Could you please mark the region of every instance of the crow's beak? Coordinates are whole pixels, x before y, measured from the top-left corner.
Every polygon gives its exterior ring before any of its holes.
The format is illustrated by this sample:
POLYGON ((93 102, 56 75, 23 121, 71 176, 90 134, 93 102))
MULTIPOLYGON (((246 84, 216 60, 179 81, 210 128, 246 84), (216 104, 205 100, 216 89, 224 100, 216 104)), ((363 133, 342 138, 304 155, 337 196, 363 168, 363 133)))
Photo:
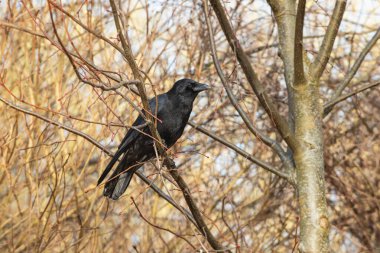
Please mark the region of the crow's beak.
POLYGON ((207 84, 197 83, 197 85, 192 89, 196 92, 200 92, 206 90, 210 88, 207 84))

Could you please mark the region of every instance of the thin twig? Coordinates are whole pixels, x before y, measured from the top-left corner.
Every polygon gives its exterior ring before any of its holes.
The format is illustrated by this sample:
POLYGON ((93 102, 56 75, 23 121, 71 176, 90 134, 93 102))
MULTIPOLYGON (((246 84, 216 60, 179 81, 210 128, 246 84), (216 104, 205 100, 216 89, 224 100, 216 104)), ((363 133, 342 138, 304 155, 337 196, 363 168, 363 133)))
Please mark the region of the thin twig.
MULTIPOLYGON (((79 71, 76 66, 75 62, 73 58, 69 52, 63 44, 62 40, 61 40, 56 28, 54 20, 52 14, 51 6, 49 4, 49 8, 50 16, 55 36, 57 37, 59 45, 61 46, 61 48, 65 54, 68 58, 75 72, 75 73, 79 80, 95 88, 99 88, 104 91, 114 91, 118 94, 122 96, 129 104, 131 104, 134 108, 139 114, 142 117, 146 120, 146 116, 145 115, 129 98, 118 91, 118 89, 122 87, 126 87, 130 85, 137 85, 141 83, 141 81, 137 80, 125 81, 121 81, 117 84, 113 86, 107 86, 104 84, 96 84, 87 80, 82 77, 79 71)), ((147 134, 140 130, 136 129, 138 131, 143 134, 147 135, 147 134)))
POLYGON ((324 118, 332 110, 335 105, 359 93, 369 89, 377 86, 380 85, 380 82, 376 82, 376 83, 366 85, 346 94, 342 95, 338 97, 332 101, 330 101, 324 105, 324 118))
POLYGON ((375 33, 371 39, 367 44, 356 60, 350 71, 347 73, 346 77, 343 82, 339 85, 335 93, 332 98, 332 100, 334 100, 341 95, 343 91, 348 85, 351 81, 357 72, 362 63, 369 52, 377 42, 380 38, 380 28, 378 28, 376 33, 375 33))
POLYGON ((117 84, 113 86, 107 86, 104 84, 97 84, 89 81, 83 78, 80 73, 77 67, 73 58, 64 45, 61 39, 58 34, 52 14, 52 13, 51 9, 49 4, 49 6, 50 16, 54 32, 61 47, 67 57, 68 57, 71 64, 79 80, 94 87, 95 88, 99 88, 103 90, 104 91, 114 91, 122 87, 125 87, 129 85, 136 85, 140 83, 142 83, 138 80, 122 81, 117 84))
POLYGON ((231 233, 234 239, 236 247, 237 245, 238 247, 238 239, 235 234, 233 230, 229 224, 228 223, 224 216, 225 206, 225 201, 226 197, 225 196, 222 200, 221 217, 223 221, 224 222, 228 229, 231 233))
POLYGON ((60 6, 56 3, 50 0, 48 2, 56 8, 60 10, 62 12, 67 16, 71 18, 74 22, 81 26, 82 28, 96 37, 104 41, 113 47, 123 55, 123 50, 118 45, 114 43, 106 37, 99 33, 91 29, 90 29, 78 19, 76 18, 68 12, 66 11, 60 6))
POLYGON ((205 134, 215 140, 230 148, 236 152, 240 155, 252 162, 258 165, 264 169, 273 173, 278 176, 287 180, 291 183, 294 184, 294 179, 287 174, 277 169, 263 161, 252 156, 250 154, 231 143, 217 136, 204 128, 200 126, 198 126, 194 123, 193 122, 189 122, 188 124, 197 130, 205 134))
MULTIPOLYGON (((86 65, 94 69, 98 70, 104 75, 108 78, 109 78, 115 81, 124 86, 123 80, 119 80, 108 73, 110 73, 121 76, 119 74, 113 71, 99 69, 99 67, 95 66, 95 64, 88 60, 72 52, 66 48, 67 52, 68 52, 74 57, 81 60, 86 65)), ((29 29, 25 28, 3 21, 0 20, 0 26, 7 27, 21 31, 47 40, 51 42, 55 46, 60 43, 58 43, 48 36, 48 34, 44 32, 43 34, 35 32, 29 29)), ((87 27, 86 31, 87 30, 91 30, 93 34, 94 33, 96 34, 97 33, 93 31, 87 27)), ((58 9, 62 11, 62 9, 60 8, 56 8, 58 9)), ((103 39, 103 37, 99 37, 99 39, 103 39)), ((132 81, 137 81, 132 79, 131 83, 132 85, 132 81)), ((69 14, 68 13, 63 11, 65 14, 69 14)))
POLYGON ((150 225, 158 229, 166 231, 182 239, 188 243, 195 251, 196 249, 196 247, 188 240, 183 236, 179 234, 174 232, 171 230, 154 224, 144 217, 142 213, 138 207, 133 197, 131 197, 131 199, 133 203, 141 218, 150 225))
POLYGON ((0 26, 12 28, 20 31, 25 32, 38 37, 42 38, 46 38, 46 36, 44 34, 38 33, 29 29, 22 27, 16 25, 11 23, 0 20, 0 26))

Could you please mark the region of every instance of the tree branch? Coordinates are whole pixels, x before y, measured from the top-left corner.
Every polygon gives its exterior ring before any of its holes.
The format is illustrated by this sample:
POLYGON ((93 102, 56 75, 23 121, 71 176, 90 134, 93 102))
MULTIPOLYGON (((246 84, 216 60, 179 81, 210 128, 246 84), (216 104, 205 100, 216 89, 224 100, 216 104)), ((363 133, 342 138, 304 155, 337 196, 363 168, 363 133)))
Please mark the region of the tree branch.
MULTIPOLYGON (((114 91, 120 95, 125 99, 126 99, 128 103, 132 105, 136 111, 138 111, 141 116, 145 119, 146 119, 146 117, 138 107, 127 97, 123 95, 118 91, 116 90, 122 87, 126 87, 130 85, 137 85, 141 83, 142 82, 138 80, 126 81, 121 81, 117 84, 113 86, 107 86, 104 84, 96 84, 87 80, 82 77, 79 71, 76 66, 75 62, 73 58, 64 45, 57 31, 53 17, 53 16, 50 4, 49 7, 49 11, 54 33, 63 51, 68 58, 73 68, 78 79, 84 83, 88 84, 93 87, 102 89, 104 91, 114 91)), ((144 134, 146 134, 145 133, 139 130, 138 131, 140 132, 144 134)))
POLYGON ((279 44, 280 53, 280 57, 284 65, 284 75, 287 88, 288 96, 288 120, 289 126, 293 134, 295 129, 294 122, 294 86, 294 75, 295 70, 294 65, 294 53, 296 22, 296 1, 287 1, 271 0, 267 0, 268 4, 270 5, 274 15, 277 25, 279 44))
POLYGON ((295 139, 290 129, 286 119, 279 114, 275 105, 270 97, 265 93, 265 89, 260 82, 256 74, 251 65, 248 57, 245 53, 238 40, 233 30, 227 17, 223 7, 219 0, 209 0, 219 21, 221 27, 225 35, 230 46, 235 53, 240 64, 251 87, 255 93, 261 104, 277 128, 280 134, 292 150, 294 150, 298 147, 295 139))
POLYGON ((191 192, 188 186, 176 169, 170 169, 169 171, 171 175, 178 185, 182 192, 187 204, 188 205, 199 228, 199 230, 202 234, 207 240, 213 248, 213 249, 217 250, 231 252, 221 245, 213 235, 207 226, 200 211, 195 203, 191 194, 191 192))
MULTIPOLYGON (((136 85, 140 83, 140 80, 121 81, 116 84, 117 85, 111 86, 107 86, 103 83, 99 84, 94 83, 87 80, 82 77, 79 71, 76 66, 75 62, 73 58, 64 45, 58 34, 53 17, 52 16, 52 12, 49 8, 50 12, 50 16, 54 32, 61 47, 67 57, 68 57, 71 64, 79 80, 94 87, 95 88, 99 88, 103 90, 104 91, 109 91, 113 90, 114 91, 122 87, 126 87, 130 85, 136 85)), ((49 7, 50 8, 50 4, 49 7)))
POLYGON ((165 150, 166 148, 163 143, 156 128, 152 123, 156 122, 157 118, 155 118, 151 112, 142 76, 141 77, 140 71, 135 60, 132 52, 130 47, 127 42, 120 24, 119 18, 116 5, 114 1, 110 0, 113 15, 115 24, 118 34, 118 36, 121 42, 123 49, 122 53, 132 70, 134 77, 140 82, 136 84, 140 96, 144 111, 146 112, 146 122, 148 122, 149 129, 152 135, 160 154, 164 154, 165 158, 167 156, 165 150))
POLYGON ((331 101, 330 101, 324 105, 323 115, 324 117, 328 115, 328 113, 330 113, 335 105, 357 94, 366 90, 377 86, 380 85, 380 82, 376 82, 376 83, 366 85, 356 90, 343 95, 338 97, 331 101))
POLYGON ((294 53, 294 84, 295 88, 297 86, 306 84, 306 81, 304 72, 303 49, 303 34, 304 22, 305 10, 306 0, 299 0, 297 10, 296 23, 295 30, 294 53))
POLYGON ((295 169, 291 161, 282 148, 279 143, 274 140, 263 134, 257 129, 254 126, 246 114, 240 106, 237 100, 233 94, 231 89, 228 84, 229 82, 224 74, 219 62, 217 55, 214 37, 208 12, 208 5, 206 0, 203 0, 203 8, 207 25, 210 43, 211 49, 211 53, 216 70, 222 83, 232 104, 237 111, 247 127, 251 133, 261 140, 265 144, 271 148, 277 153, 284 164, 288 170, 295 169))
POLYGON ((90 33, 96 37, 104 41, 110 45, 118 51, 124 56, 122 48, 121 48, 106 37, 99 33, 91 29, 90 29, 78 19, 76 18, 68 12, 64 10, 61 6, 54 2, 50 0, 48 2, 56 8, 60 10, 62 12, 67 16, 71 18, 74 22, 81 26, 84 30, 90 33))
MULTIPOLYGON (((158 149, 160 155, 164 156, 164 163, 169 169, 170 174, 175 180, 182 191, 183 195, 196 222, 201 233, 205 236, 207 240, 210 244, 215 250, 226 250, 216 239, 208 228, 204 221, 202 216, 191 195, 190 190, 185 182, 176 169, 174 162, 171 160, 165 151, 165 147, 162 142, 158 132, 154 124, 149 124, 149 128, 154 138, 155 145, 158 149)), ((146 116, 150 122, 154 122, 153 116, 151 115, 145 88, 143 84, 143 79, 141 75, 138 67, 134 59, 131 49, 128 44, 124 35, 120 24, 116 5, 114 0, 110 0, 111 5, 115 23, 118 32, 118 36, 121 42, 124 52, 123 54, 129 64, 136 79, 137 79, 141 82, 137 86, 142 102, 145 111, 148 112, 146 116)))
MULTIPOLYGON (((66 48, 67 53, 80 60, 84 62, 84 64, 99 71, 104 75, 109 78, 119 83, 112 87, 103 84, 101 85, 93 84, 92 86, 97 87, 95 88, 100 88, 106 91, 109 90, 115 90, 123 86, 131 84, 135 84, 138 80, 124 81, 120 78, 119 80, 108 73, 115 74, 121 76, 117 73, 112 71, 106 70, 102 70, 100 69, 87 59, 86 59, 79 55, 77 55, 73 52, 70 51, 66 48)), ((0 26, 7 27, 14 29, 45 39, 49 41, 54 45, 58 47, 57 45, 57 41, 55 41, 51 38, 44 32, 43 34, 35 32, 26 28, 21 27, 4 21, 0 21, 0 26)), ((111 41, 87 27, 82 23, 59 6, 53 2, 49 2, 56 8, 71 18, 86 30, 98 38, 105 41, 107 43, 112 43, 111 41)), ((114 46, 118 46, 115 43, 114 46)), ((133 92, 135 91, 131 89, 133 92)))
POLYGON ((0 20, 0 26, 12 28, 23 32, 28 33, 35 36, 42 38, 46 38, 47 37, 43 34, 39 33, 36 32, 23 27, 21 27, 11 23, 3 21, 0 20))
POLYGON ((346 77, 343 82, 339 85, 335 93, 332 98, 332 100, 334 100, 341 95, 344 89, 346 88, 357 72, 359 68, 364 60, 366 56, 373 47, 376 44, 380 37, 380 28, 379 28, 360 54, 358 58, 355 62, 351 69, 346 76, 346 77))
POLYGON ((347 0, 337 0, 328 27, 318 54, 311 67, 310 76, 312 80, 319 80, 322 74, 325 69, 331 53, 334 43, 336 37, 342 20, 343 15, 345 11, 346 4, 347 0))
POLYGON ((171 230, 154 224, 144 217, 142 213, 138 207, 133 197, 131 197, 131 199, 141 218, 151 226, 158 229, 166 231, 182 239, 188 243, 195 251, 196 249, 196 247, 188 240, 183 236, 174 232, 171 230))
POLYGON ((202 127, 201 126, 197 126, 196 124, 192 122, 188 122, 188 124, 197 130, 206 135, 219 142, 233 150, 239 154, 253 163, 254 163, 266 170, 271 172, 282 178, 286 179, 287 180, 294 185, 294 178, 287 173, 282 172, 270 165, 263 161, 258 159, 231 143, 221 138, 202 127))

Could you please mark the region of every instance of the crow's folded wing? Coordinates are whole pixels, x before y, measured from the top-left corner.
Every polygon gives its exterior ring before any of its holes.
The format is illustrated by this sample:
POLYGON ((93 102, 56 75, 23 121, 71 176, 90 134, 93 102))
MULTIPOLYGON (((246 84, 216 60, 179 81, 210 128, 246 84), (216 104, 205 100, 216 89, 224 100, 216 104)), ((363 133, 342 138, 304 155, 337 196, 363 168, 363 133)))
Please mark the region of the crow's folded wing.
MULTIPOLYGON (((117 151, 107 166, 98 180, 98 181, 97 185, 101 184, 114 165, 122 154, 128 150, 129 148, 134 142, 140 134, 144 134, 140 132, 149 133, 149 129, 147 125, 143 128, 138 130, 131 128, 127 133, 121 142, 119 146, 117 151)), ((162 95, 161 95, 157 97, 158 102, 159 100, 157 111, 157 115, 159 115, 160 110, 162 110, 163 106, 162 106, 165 99, 162 95)), ((152 98, 149 102, 150 108, 153 113, 155 113, 156 111, 156 98, 152 98)), ((141 115, 139 115, 135 122, 133 124, 134 127, 141 125, 145 123, 145 121, 141 115)))

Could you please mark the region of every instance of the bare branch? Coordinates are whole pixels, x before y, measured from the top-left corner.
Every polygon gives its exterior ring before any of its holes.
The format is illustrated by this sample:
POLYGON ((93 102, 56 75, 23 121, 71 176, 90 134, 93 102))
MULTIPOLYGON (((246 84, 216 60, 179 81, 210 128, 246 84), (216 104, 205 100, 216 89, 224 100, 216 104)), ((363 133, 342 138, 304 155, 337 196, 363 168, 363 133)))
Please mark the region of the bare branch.
MULTIPOLYGON (((191 195, 190 190, 185 182, 176 169, 173 161, 169 157, 165 151, 165 147, 162 142, 158 132, 154 124, 149 124, 150 130, 155 140, 155 147, 157 147, 159 152, 165 159, 164 163, 169 169, 170 174, 175 180, 182 191, 183 195, 190 210, 191 211, 201 233, 205 236, 207 240, 210 244, 215 250, 224 250, 224 247, 218 242, 209 229, 205 223, 203 218, 191 195)), ((150 110, 146 93, 145 87, 143 84, 143 79, 141 75, 138 67, 133 56, 131 49, 127 42, 125 38, 120 24, 116 5, 114 1, 110 0, 111 5, 115 23, 122 46, 124 50, 124 56, 127 60, 130 66, 135 77, 142 82, 137 85, 137 86, 143 105, 145 111, 148 112, 146 116, 150 122, 154 122, 154 119, 150 113, 149 115, 150 110)))
POLYGON ((25 32, 38 37, 42 38, 46 38, 46 36, 44 34, 38 33, 29 29, 12 24, 8 22, 2 21, 0 19, 0 26, 12 28, 20 31, 25 32))
POLYGON ((245 53, 248 55, 256 54, 257 53, 267 49, 278 47, 280 45, 277 43, 272 43, 274 44, 270 44, 262 46, 249 48, 245 50, 245 53))
POLYGON ((155 126, 151 123, 158 119, 154 117, 150 110, 149 105, 148 99, 146 93, 145 87, 143 83, 143 79, 141 75, 140 76, 140 71, 136 63, 132 53, 131 49, 126 40, 123 33, 120 23, 115 2, 112 0, 110 0, 113 15, 116 28, 117 28, 118 36, 122 44, 123 50, 122 54, 125 58, 130 66, 132 70, 133 74, 139 81, 136 85, 142 102, 144 111, 147 112, 145 116, 147 121, 149 125, 150 130, 154 140, 158 147, 161 154, 164 154, 166 148, 163 143, 155 126))
MULTIPOLYGON (((122 87, 125 87, 129 85, 135 85, 140 83, 140 81, 136 80, 126 81, 122 81, 117 84, 113 86, 107 86, 104 84, 96 84, 87 80, 82 77, 79 71, 76 66, 75 62, 71 55, 66 48, 63 43, 58 34, 52 14, 51 8, 50 10, 50 16, 54 32, 62 49, 68 58, 79 80, 94 87, 95 88, 99 88, 103 90, 103 91, 107 91, 116 90, 122 87)), ((50 9, 50 4, 49 7, 50 9)))
POLYGON ((199 230, 202 234, 207 240, 213 248, 214 249, 219 251, 219 250, 223 251, 230 252, 230 251, 224 248, 217 240, 211 232, 204 220, 202 215, 193 198, 190 190, 188 186, 181 176, 180 175, 177 169, 173 168, 175 169, 170 169, 169 171, 171 175, 178 185, 182 192, 188 206, 194 218, 197 223, 198 227, 199 230))
POLYGON ((345 11, 346 4, 347 0, 337 0, 328 27, 318 54, 311 67, 310 74, 311 79, 315 81, 316 79, 318 81, 326 67, 328 60, 329 60, 334 43, 336 37, 342 20, 343 15, 345 11))
POLYGON ((265 88, 263 87, 251 65, 248 57, 245 53, 238 40, 233 30, 227 17, 223 7, 219 0, 209 0, 212 6, 221 26, 229 44, 232 49, 236 54, 238 60, 246 76, 248 81, 260 102, 263 107, 277 128, 282 137, 293 151, 297 148, 296 141, 290 129, 286 119, 280 115, 275 105, 272 100, 265 92, 265 88))
POLYGON ((289 110, 288 115, 288 122, 291 130, 293 133, 295 128, 294 123, 294 88, 294 76, 295 74, 294 59, 296 20, 296 1, 289 1, 267 0, 268 4, 270 5, 274 15, 277 25, 279 45, 279 55, 284 65, 284 73, 285 81, 287 86, 288 98, 288 106, 289 110))
POLYGON ((246 114, 240 106, 237 100, 233 94, 231 89, 228 83, 229 82, 224 74, 219 62, 217 55, 214 37, 208 12, 208 5, 206 0, 203 0, 203 7, 208 31, 211 48, 211 53, 215 67, 222 83, 232 104, 237 111, 247 127, 250 131, 254 135, 261 140, 268 146, 272 148, 279 156, 285 165, 288 170, 295 169, 291 161, 282 148, 279 143, 272 139, 266 136, 256 129, 246 114))
MULTIPOLYGON (((87 59, 84 58, 70 51, 66 48, 67 53, 80 60, 84 62, 84 64, 92 68, 99 70, 102 74, 111 79, 119 83, 110 87, 104 84, 100 84, 100 85, 93 83, 90 84, 96 88, 99 88, 105 91, 116 90, 121 87, 124 86, 135 84, 139 81, 133 80, 127 81, 119 80, 108 73, 119 74, 112 71, 106 70, 102 70, 100 69, 87 59)), ((58 43, 51 38, 45 33, 41 34, 33 31, 4 21, 0 21, 0 26, 7 27, 14 29, 45 39, 49 41, 54 45, 60 44, 58 41, 58 43)), ((67 12, 62 9, 57 7, 57 8, 67 15, 75 19, 76 18, 72 16, 67 12)), ((82 27, 86 28, 87 31, 91 31, 96 34, 96 32, 91 30, 82 23, 80 23, 82 27)), ((103 40, 104 39, 108 39, 99 35, 99 39, 103 40)), ((58 5, 52 4, 56 7, 58 5)), ((79 22, 79 20, 75 20, 79 22)))
MULTIPOLYGON (((49 5, 50 18, 51 20, 54 32, 63 51, 68 58, 73 68, 78 79, 84 83, 88 84, 93 87, 102 89, 104 91, 114 91, 118 94, 122 96, 127 102, 133 106, 136 111, 138 111, 141 116, 146 120, 146 116, 142 112, 129 98, 125 96, 117 90, 121 87, 126 87, 129 85, 136 85, 141 83, 141 82, 137 80, 127 81, 121 81, 117 84, 113 86, 107 86, 104 84, 96 84, 87 80, 82 77, 77 67, 73 58, 69 52, 64 45, 57 31, 54 20, 52 14, 51 6, 49 5)), ((141 134, 147 134, 140 130, 138 130, 141 134)))
POLYGON ((113 47, 123 55, 123 50, 118 45, 114 43, 106 37, 99 33, 91 29, 90 29, 78 19, 76 18, 68 12, 66 11, 60 6, 56 3, 50 0, 49 1, 49 3, 69 17, 76 23, 82 27, 82 28, 96 37, 104 41, 109 44, 113 47))
POLYGON ((360 67, 366 56, 373 47, 376 44, 380 37, 380 27, 377 31, 362 51, 344 80, 338 87, 336 93, 333 95, 332 100, 334 100, 339 96, 341 95, 343 91, 348 85, 351 81, 357 72, 360 67))
POLYGON ((294 49, 294 86, 302 85, 306 84, 306 81, 304 71, 303 48, 303 34, 304 22, 305 10, 306 0, 299 0, 298 4, 296 20, 295 34, 294 49))
POLYGON ((187 123, 197 130, 205 134, 215 140, 230 148, 250 161, 258 165, 264 169, 273 173, 278 176, 287 180, 291 183, 294 184, 294 180, 289 174, 282 172, 263 161, 260 160, 250 155, 250 154, 231 143, 217 136, 204 128, 200 126, 198 126, 194 123, 192 122, 187 123))
POLYGON ((188 243, 195 251, 196 249, 196 247, 188 240, 183 236, 179 234, 174 232, 171 230, 154 224, 144 217, 137 205, 133 197, 131 197, 131 199, 133 203, 141 218, 150 225, 155 228, 166 231, 182 239, 188 243))
POLYGON ((380 85, 380 82, 376 82, 376 83, 366 85, 356 90, 343 95, 338 97, 331 101, 330 101, 324 105, 324 108, 323 113, 324 117, 328 115, 328 113, 332 111, 333 107, 337 104, 357 94, 366 90, 377 86, 380 85))

